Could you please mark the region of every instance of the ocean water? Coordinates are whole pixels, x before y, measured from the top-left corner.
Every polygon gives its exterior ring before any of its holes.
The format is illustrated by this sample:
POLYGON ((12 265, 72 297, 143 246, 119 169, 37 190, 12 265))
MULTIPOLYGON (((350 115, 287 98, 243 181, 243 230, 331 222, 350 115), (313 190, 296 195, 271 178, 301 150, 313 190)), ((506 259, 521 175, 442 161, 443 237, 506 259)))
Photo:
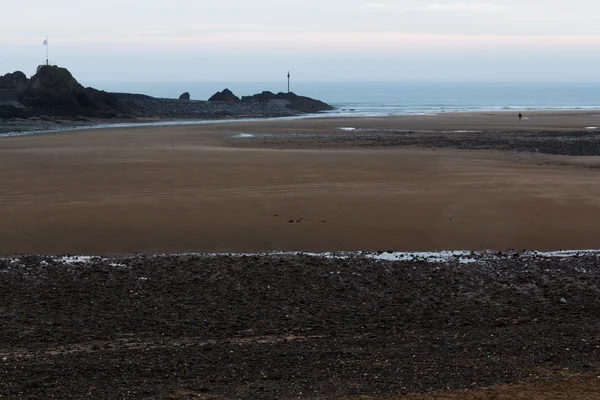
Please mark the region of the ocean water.
MULTIPOLYGON (((456 112, 483 111, 581 110, 600 109, 600 83, 567 83, 561 84, 525 83, 341 83, 292 82, 291 90, 297 94, 312 97, 326 102, 336 107, 335 114, 369 116, 456 112)), ((286 91, 288 86, 285 82, 225 83, 188 83, 82 82, 88 86, 92 86, 102 90, 118 92, 143 93, 156 97, 177 98, 182 92, 189 92, 194 100, 206 100, 216 92, 228 88, 239 96, 255 94, 264 90, 275 92, 286 91)))

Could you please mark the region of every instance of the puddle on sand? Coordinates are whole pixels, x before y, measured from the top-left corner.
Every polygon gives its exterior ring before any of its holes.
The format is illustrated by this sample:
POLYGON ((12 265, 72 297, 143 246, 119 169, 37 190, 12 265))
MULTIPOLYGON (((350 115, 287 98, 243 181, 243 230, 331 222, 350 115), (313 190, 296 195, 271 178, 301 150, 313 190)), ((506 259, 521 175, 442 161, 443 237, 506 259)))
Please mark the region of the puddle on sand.
POLYGON ((235 134, 229 137, 239 139, 262 138, 274 138, 278 139, 289 138, 295 138, 299 137, 306 138, 314 138, 318 137, 331 136, 331 135, 305 134, 307 133, 252 133, 254 134, 246 133, 235 134))
POLYGON ((600 127, 585 127, 585 129, 591 130, 595 130, 600 129, 600 127))
POLYGON ((339 127, 336 129, 341 131, 348 132, 373 132, 382 131, 381 129, 367 128, 346 127, 345 127, 339 127))

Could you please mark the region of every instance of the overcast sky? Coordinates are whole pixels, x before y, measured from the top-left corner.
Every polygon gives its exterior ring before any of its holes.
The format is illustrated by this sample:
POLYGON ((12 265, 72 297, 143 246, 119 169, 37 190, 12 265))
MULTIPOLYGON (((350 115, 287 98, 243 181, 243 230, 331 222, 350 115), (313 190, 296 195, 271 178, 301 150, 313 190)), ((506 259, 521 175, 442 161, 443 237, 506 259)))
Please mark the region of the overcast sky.
POLYGON ((158 82, 181 81, 274 81, 291 69, 296 79, 306 81, 577 81, 600 82, 600 1, 596 0, 371 0, 101 0, 0 0, 0 73, 21 70, 30 75, 45 58, 44 37, 49 34, 50 62, 69 68, 80 81, 135 81, 158 82))

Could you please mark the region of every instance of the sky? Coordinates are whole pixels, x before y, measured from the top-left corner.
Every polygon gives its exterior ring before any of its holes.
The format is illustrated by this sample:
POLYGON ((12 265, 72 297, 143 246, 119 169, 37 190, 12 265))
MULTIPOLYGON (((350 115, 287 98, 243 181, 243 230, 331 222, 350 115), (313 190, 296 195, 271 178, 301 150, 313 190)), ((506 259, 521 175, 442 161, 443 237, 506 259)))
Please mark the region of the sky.
POLYGON ((46 59, 46 50, 41 43, 48 34, 50 63, 69 68, 79 81, 180 82, 265 82, 279 79, 291 70, 295 79, 308 82, 364 81, 433 82, 600 82, 600 0, 307 0, 52 0, 0 0, 0 74, 20 70, 30 76, 46 59))

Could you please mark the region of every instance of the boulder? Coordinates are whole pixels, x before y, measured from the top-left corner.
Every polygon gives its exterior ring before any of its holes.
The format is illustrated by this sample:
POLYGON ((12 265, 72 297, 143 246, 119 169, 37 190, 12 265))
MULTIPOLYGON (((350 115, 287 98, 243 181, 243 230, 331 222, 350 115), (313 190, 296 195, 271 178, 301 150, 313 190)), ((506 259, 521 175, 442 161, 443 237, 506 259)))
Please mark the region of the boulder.
POLYGON ((214 101, 225 102, 234 103, 242 101, 236 96, 228 89, 224 89, 223 91, 215 93, 208 101, 214 101))
POLYGON ((15 71, 17 72, 7 74, 3 76, 0 76, 0 90, 15 90, 19 92, 23 91, 27 86, 29 81, 24 73, 20 71, 15 71))
POLYGON ((253 95, 251 96, 243 96, 241 100, 243 102, 265 102, 265 103, 269 102, 269 100, 278 98, 276 97, 278 96, 269 91, 263 91, 262 93, 253 95))
POLYGON ((180 95, 179 100, 190 100, 190 94, 187 92, 186 92, 180 95))
POLYGON ((19 104, 4 104, 0 102, 0 119, 22 118, 26 118, 34 116, 30 112, 19 104))
POLYGON ((315 113, 329 110, 333 110, 333 107, 321 101, 303 96, 299 96, 291 92, 289 93, 281 93, 275 94, 269 91, 265 91, 261 93, 251 96, 246 96, 242 97, 242 102, 268 102, 272 100, 284 100, 288 102, 286 107, 300 112, 309 113, 315 113))

